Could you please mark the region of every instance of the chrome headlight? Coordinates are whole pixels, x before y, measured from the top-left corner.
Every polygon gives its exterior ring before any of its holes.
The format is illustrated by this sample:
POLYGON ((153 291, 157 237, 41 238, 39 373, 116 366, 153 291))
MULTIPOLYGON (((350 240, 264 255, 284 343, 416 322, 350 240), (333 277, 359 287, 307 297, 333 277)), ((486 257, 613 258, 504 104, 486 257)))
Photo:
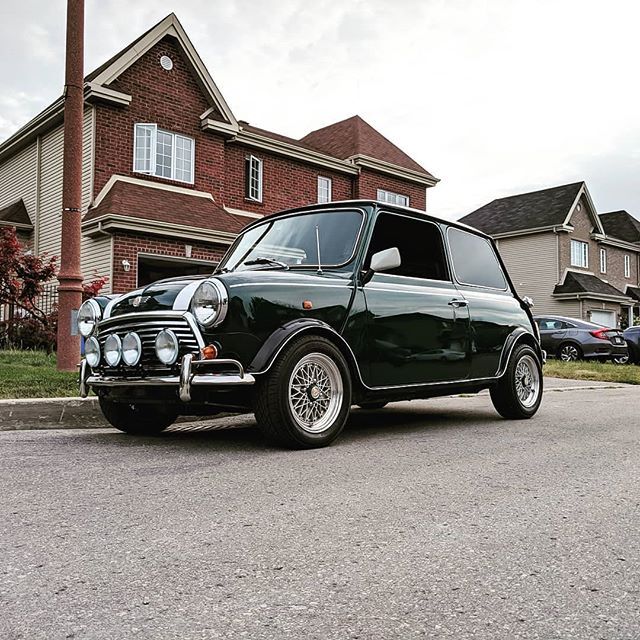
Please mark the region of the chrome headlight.
POLYGON ((116 334, 111 334, 106 339, 104 346, 104 357, 108 365, 112 367, 117 366, 120 362, 122 354, 122 343, 120 337, 116 334))
POLYGON ((198 286, 192 298, 191 305, 191 310, 198 323, 204 327, 210 327, 220 324, 225 318, 228 306, 228 297, 227 292, 223 284, 218 279, 207 279, 198 286))
POLYGON ((77 316, 78 329, 81 335, 85 338, 93 334, 102 315, 101 307, 95 300, 89 299, 80 306, 77 316))
POLYGON ((142 347, 141 340, 137 333, 131 332, 126 334, 122 341, 122 358, 125 364, 129 366, 134 366, 138 364, 142 354, 142 347))
POLYGON ((173 331, 164 328, 157 336, 155 342, 155 350, 158 358, 164 365, 171 365, 176 361, 179 353, 179 345, 177 337, 173 331))
POLYGON ((91 337, 86 340, 85 345, 85 356, 86 360, 90 367, 95 367, 99 365, 100 359, 100 346, 98 341, 95 337, 91 337))

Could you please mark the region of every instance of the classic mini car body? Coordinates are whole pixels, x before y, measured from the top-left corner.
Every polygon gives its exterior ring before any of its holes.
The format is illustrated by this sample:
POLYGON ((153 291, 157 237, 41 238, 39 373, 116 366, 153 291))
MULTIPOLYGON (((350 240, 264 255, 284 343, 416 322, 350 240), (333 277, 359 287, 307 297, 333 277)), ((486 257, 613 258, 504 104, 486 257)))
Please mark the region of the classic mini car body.
POLYGON ((180 415, 212 414, 221 410, 254 411, 260 428, 272 439, 287 446, 301 448, 327 445, 340 434, 353 403, 372 410, 392 401, 490 389, 497 412, 508 418, 528 418, 536 412, 541 401, 543 356, 536 327, 527 305, 518 297, 490 238, 473 229, 414 210, 371 201, 350 201, 306 207, 273 215, 250 224, 238 237, 212 276, 163 280, 113 299, 97 298, 85 303, 79 313, 79 327, 86 339, 85 356, 81 366, 81 395, 95 390, 106 418, 116 427, 129 433, 148 434, 162 431, 180 415))

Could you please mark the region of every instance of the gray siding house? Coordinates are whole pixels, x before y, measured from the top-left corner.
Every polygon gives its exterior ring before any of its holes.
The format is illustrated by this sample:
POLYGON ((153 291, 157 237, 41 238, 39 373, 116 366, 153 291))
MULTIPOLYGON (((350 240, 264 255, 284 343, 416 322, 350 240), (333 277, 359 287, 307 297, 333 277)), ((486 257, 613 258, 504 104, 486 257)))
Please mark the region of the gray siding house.
POLYGON ((640 294, 640 222, 624 210, 598 215, 584 181, 497 199, 461 218, 462 222, 482 230, 494 238, 519 295, 533 297, 535 314, 554 314, 585 319, 608 326, 627 326, 639 312, 640 294))

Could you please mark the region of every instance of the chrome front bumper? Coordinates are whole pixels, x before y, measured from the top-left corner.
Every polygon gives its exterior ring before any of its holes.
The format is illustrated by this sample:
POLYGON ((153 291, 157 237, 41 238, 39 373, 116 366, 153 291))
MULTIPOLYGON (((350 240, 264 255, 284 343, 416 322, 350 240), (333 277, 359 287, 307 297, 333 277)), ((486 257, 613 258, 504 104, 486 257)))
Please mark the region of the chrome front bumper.
POLYGON ((87 397, 90 387, 116 387, 120 386, 135 387, 177 387, 180 399, 184 402, 189 402, 191 398, 191 386, 216 386, 221 387, 254 385, 255 377, 245 372, 241 363, 230 359, 194 360, 192 354, 187 354, 182 359, 179 376, 147 377, 142 378, 120 377, 110 377, 94 375, 84 358, 80 366, 80 397, 87 397), (238 372, 228 373, 230 369, 238 372))

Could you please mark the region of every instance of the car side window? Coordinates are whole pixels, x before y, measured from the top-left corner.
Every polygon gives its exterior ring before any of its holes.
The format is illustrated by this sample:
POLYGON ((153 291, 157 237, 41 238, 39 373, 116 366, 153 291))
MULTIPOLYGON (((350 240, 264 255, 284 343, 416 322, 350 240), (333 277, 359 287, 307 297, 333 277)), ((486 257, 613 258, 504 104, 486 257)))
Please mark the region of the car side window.
POLYGON ((398 248, 402 264, 394 270, 385 271, 386 274, 445 281, 450 280, 449 271, 446 262, 441 232, 435 224, 406 216, 383 212, 377 218, 365 260, 364 268, 368 270, 371 260, 371 256, 379 251, 394 247, 398 248))
POLYGON ((491 243, 487 239, 465 231, 451 227, 448 231, 448 236, 454 271, 457 280, 462 284, 503 290, 507 287, 506 280, 491 243))

